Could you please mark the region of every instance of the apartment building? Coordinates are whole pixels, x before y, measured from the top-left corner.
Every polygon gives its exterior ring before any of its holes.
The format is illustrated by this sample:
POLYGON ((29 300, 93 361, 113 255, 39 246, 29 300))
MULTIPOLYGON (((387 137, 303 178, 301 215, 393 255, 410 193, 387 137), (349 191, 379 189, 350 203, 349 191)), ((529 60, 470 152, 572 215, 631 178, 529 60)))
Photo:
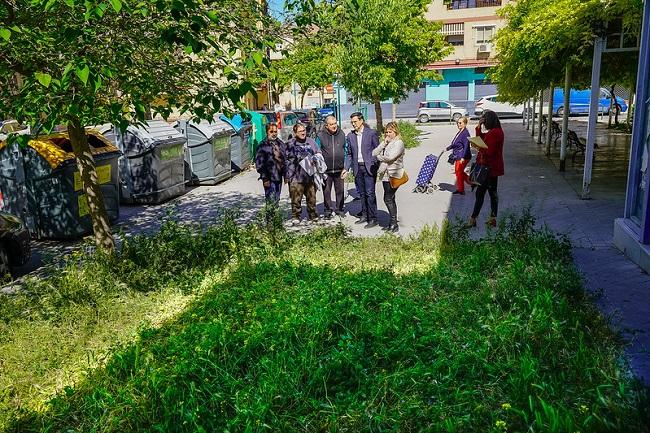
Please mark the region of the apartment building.
POLYGON ((496 93, 496 86, 487 79, 485 74, 488 69, 496 64, 495 57, 495 49, 492 40, 497 30, 506 24, 497 14, 496 10, 514 0, 433 0, 426 15, 429 20, 443 22, 442 30, 449 44, 453 46, 453 51, 442 60, 434 63, 429 67, 440 72, 443 78, 439 81, 426 83, 426 100, 440 99, 452 101, 455 105, 465 106, 472 113, 474 106, 474 102, 483 96, 496 93))

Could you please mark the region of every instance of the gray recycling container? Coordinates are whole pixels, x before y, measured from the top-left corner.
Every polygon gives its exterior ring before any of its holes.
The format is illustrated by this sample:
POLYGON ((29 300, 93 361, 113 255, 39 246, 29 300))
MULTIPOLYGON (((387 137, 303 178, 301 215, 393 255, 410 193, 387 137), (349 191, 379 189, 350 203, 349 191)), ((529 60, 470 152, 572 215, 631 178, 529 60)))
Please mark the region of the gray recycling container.
POLYGON ((234 171, 242 171, 248 169, 251 163, 251 157, 250 153, 252 136, 252 125, 249 123, 244 123, 238 131, 231 136, 231 164, 234 171))
POLYGON ((230 125, 220 120, 216 120, 212 122, 204 121, 197 123, 184 120, 180 120, 174 124, 174 128, 180 132, 187 140, 185 147, 185 179, 188 184, 215 184, 231 177, 231 159, 230 140, 234 131, 230 125))
POLYGON ((130 125, 124 133, 112 125, 105 125, 99 128, 106 138, 115 144, 124 153, 119 162, 120 184, 120 198, 123 203, 157 204, 183 194, 185 190, 184 155, 184 147, 186 140, 180 133, 164 121, 149 121, 147 126, 138 126, 130 125))
MULTIPOLYGON (((9 146, 0 142, 0 209, 19 216, 24 220, 31 233, 38 238, 67 239, 75 238, 92 233, 92 222, 90 217, 87 198, 83 191, 80 175, 67 133, 58 133, 31 139, 26 147, 22 148, 16 144, 9 146)), ((118 159, 121 152, 96 131, 87 130, 89 143, 96 167, 98 180, 110 222, 115 222, 119 216, 119 198, 118 159)))

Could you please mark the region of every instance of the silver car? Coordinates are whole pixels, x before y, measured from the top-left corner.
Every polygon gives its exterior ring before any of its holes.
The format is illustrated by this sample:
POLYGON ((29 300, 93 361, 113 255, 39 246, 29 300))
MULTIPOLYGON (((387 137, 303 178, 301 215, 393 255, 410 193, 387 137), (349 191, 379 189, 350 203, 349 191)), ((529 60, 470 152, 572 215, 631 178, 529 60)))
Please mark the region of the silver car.
POLYGON ((452 120, 456 121, 463 116, 467 116, 468 112, 466 108, 455 106, 448 101, 438 100, 421 102, 418 112, 417 121, 421 123, 426 123, 432 120, 452 120))

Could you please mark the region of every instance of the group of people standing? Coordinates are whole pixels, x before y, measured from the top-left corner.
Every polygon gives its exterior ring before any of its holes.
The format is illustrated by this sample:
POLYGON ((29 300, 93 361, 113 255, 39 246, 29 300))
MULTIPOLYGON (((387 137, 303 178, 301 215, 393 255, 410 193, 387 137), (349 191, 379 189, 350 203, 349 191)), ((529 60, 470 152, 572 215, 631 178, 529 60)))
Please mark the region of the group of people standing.
MULTIPOLYGON (((344 216, 345 180, 349 173, 353 174, 357 193, 361 202, 361 211, 356 214, 358 218, 357 224, 364 224, 364 228, 371 228, 378 225, 375 187, 377 179, 381 179, 384 192, 383 198, 390 216, 389 223, 383 230, 394 232, 399 230, 395 196, 398 188, 392 180, 404 178, 405 174, 403 160, 405 149, 397 123, 391 121, 386 125, 381 143, 377 131, 368 126, 361 112, 355 112, 350 117, 353 129, 347 136, 339 126, 337 118, 331 115, 326 117, 325 126, 315 139, 307 136, 307 127, 301 123, 294 125, 292 138, 286 143, 278 138, 278 126, 274 122, 266 125, 266 137, 261 143, 256 154, 255 163, 268 201, 278 203, 283 183, 288 184, 291 203, 292 222, 298 225, 301 221, 303 195, 306 201, 308 220, 313 223, 319 219, 316 210, 316 191, 322 188, 324 195, 324 219, 330 219, 335 215, 344 216), (332 188, 336 199, 332 202, 332 188)), ((495 226, 498 208, 497 179, 504 174, 503 153, 504 136, 498 116, 490 110, 485 110, 475 130, 477 137, 481 137, 486 146, 478 150, 476 163, 489 168, 487 180, 480 184, 471 182, 465 170, 472 158, 470 147, 470 134, 467 129, 468 119, 464 117, 457 121, 458 132, 447 149, 451 151, 456 177, 456 194, 465 195, 465 183, 476 189, 476 202, 467 226, 476 227, 476 219, 482 207, 486 193, 490 195, 491 211, 487 224, 495 226)))

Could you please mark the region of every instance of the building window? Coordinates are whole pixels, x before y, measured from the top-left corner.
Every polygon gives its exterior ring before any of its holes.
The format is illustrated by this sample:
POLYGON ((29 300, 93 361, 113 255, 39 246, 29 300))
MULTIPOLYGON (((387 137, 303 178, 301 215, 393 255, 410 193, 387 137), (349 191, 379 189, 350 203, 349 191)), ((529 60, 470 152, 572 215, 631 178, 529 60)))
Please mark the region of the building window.
POLYGON ((446 37, 446 40, 450 45, 455 46, 463 46, 464 44, 464 35, 450 35, 446 37))
POLYGON ((489 26, 477 26, 473 29, 475 29, 475 40, 477 45, 480 44, 487 43, 491 41, 495 32, 495 28, 494 24, 489 26))

